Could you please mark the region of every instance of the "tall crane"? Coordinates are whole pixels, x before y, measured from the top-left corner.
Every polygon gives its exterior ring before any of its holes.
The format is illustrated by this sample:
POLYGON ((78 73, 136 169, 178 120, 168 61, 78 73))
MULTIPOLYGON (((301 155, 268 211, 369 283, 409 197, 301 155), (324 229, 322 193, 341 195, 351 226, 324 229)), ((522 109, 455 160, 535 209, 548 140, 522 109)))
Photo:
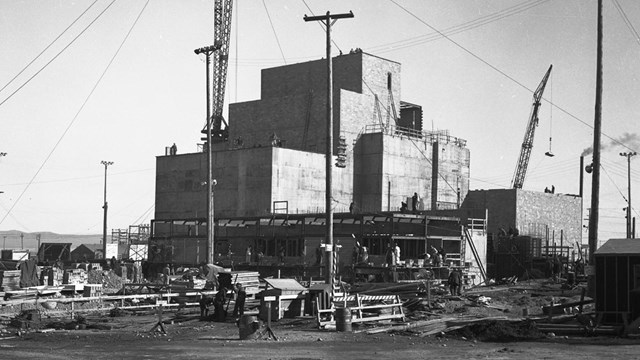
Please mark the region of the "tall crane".
POLYGON ((213 54, 212 69, 213 67, 212 86, 212 107, 211 118, 207 120, 210 123, 205 125, 201 133, 207 134, 207 125, 211 125, 211 135, 212 139, 207 139, 207 143, 212 142, 220 142, 228 140, 228 124, 222 115, 224 103, 229 53, 229 48, 231 27, 233 0, 215 0, 214 5, 214 45, 217 50, 213 54), (224 122, 225 129, 221 128, 224 122))
POLYGON ((521 189, 523 186, 528 166, 535 133, 535 129, 538 125, 538 111, 541 104, 540 100, 541 100, 543 93, 553 65, 550 65, 540 84, 538 86, 533 95, 533 104, 528 124, 526 130, 518 162, 512 181, 512 188, 517 189, 521 189))

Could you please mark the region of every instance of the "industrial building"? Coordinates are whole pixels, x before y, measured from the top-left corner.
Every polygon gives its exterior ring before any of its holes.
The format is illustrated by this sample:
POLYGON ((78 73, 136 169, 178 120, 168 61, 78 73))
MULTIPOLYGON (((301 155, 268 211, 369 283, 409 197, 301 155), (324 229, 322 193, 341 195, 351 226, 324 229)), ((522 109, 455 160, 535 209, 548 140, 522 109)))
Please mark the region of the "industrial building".
MULTIPOLYGON (((470 153, 465 140, 449 135, 447 131, 423 131, 421 106, 401 101, 401 64, 357 50, 333 58, 334 88, 334 152, 337 164, 333 169, 333 209, 339 222, 349 222, 353 228, 336 228, 338 243, 342 235, 343 252, 350 253, 352 238, 365 239, 374 234, 390 236, 428 236, 432 232, 441 240, 443 231, 455 242, 450 251, 460 255, 460 220, 456 216, 440 217, 424 214, 429 210, 455 210, 468 192, 470 153), (431 221, 440 222, 439 230, 429 231, 427 224, 431 221)), ((224 256, 230 251, 243 260, 245 246, 262 247, 266 255, 273 254, 281 245, 260 243, 272 239, 277 242, 291 239, 285 246, 287 259, 297 262, 302 256, 313 257, 313 250, 324 236, 325 189, 326 105, 326 70, 323 59, 262 70, 261 99, 229 105, 229 125, 225 136, 211 142, 214 188, 215 252, 224 256)), ((150 257, 170 250, 172 255, 160 256, 157 261, 177 261, 178 248, 183 261, 195 262, 205 260, 207 197, 207 155, 203 152, 183 154, 168 153, 157 158, 155 219, 152 223, 152 243, 150 257)), ((427 244, 424 240, 413 250, 403 253, 403 258, 426 252, 427 244)), ((382 243, 373 254, 384 251, 382 243)))
POLYGON ((487 240, 487 260, 489 264, 490 276, 501 278, 511 276, 520 276, 533 269, 546 270, 546 261, 557 254, 564 263, 571 262, 578 258, 587 258, 587 254, 581 254, 582 248, 582 197, 578 195, 530 191, 519 189, 470 190, 460 208, 460 217, 486 218, 487 240))

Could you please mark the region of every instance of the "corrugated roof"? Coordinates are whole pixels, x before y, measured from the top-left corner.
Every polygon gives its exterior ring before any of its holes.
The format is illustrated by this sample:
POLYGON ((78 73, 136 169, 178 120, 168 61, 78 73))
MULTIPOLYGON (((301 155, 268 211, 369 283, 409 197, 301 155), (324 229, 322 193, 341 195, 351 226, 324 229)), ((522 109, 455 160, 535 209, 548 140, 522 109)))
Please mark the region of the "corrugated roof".
POLYGON ((301 291, 308 290, 294 279, 264 279, 265 282, 270 286, 276 289, 287 290, 297 290, 301 291))
POLYGON ((640 255, 640 239, 609 239, 603 246, 596 250, 595 255, 604 255, 629 254, 640 255))

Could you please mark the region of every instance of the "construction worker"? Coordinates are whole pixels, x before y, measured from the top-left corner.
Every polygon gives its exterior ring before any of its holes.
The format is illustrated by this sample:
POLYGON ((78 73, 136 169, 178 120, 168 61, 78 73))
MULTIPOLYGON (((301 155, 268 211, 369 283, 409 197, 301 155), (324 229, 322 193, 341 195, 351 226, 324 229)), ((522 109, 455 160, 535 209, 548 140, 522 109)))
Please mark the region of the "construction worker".
POLYGON ((206 281, 205 285, 205 289, 215 289, 219 287, 218 274, 221 268, 217 266, 210 263, 205 265, 204 262, 201 266, 201 274, 206 281))
POLYGON ((237 285, 236 283, 236 298, 233 313, 233 317, 239 317, 243 315, 244 313, 244 308, 246 297, 246 292, 243 287, 242 284, 238 283, 237 285))
POLYGON ((214 310, 214 317, 215 321, 220 322, 224 322, 226 318, 226 311, 224 307, 226 300, 226 289, 223 285, 216 294, 213 300, 214 310))
POLYGON ((457 295, 461 295, 460 284, 461 286, 461 274, 458 269, 453 269, 450 274, 448 280, 450 295, 454 296, 457 295))
POLYGON ((360 245, 358 241, 356 241, 353 248, 352 255, 352 265, 354 265, 358 264, 360 258, 360 254, 361 250, 360 245))

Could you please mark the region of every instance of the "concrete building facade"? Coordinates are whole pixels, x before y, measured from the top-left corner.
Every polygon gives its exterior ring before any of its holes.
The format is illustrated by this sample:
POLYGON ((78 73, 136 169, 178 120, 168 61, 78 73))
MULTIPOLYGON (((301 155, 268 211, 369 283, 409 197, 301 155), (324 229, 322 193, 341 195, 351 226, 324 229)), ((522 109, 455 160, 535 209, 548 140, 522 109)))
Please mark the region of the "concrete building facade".
MULTIPOLYGON (((344 168, 333 167, 333 186, 334 212, 348 212, 350 205, 358 212, 399 211, 403 202, 411 209, 411 196, 416 192, 419 198, 418 210, 456 208, 468 191, 470 154, 465 141, 451 136, 446 131, 422 132, 422 110, 418 105, 401 103, 401 64, 359 51, 334 57, 334 155, 341 140, 346 147, 346 163, 344 168)), ((229 108, 229 141, 212 144, 214 177, 217 181, 214 198, 214 216, 261 216, 272 213, 320 213, 325 211, 326 87, 326 69, 324 59, 262 70, 261 99, 233 104, 229 108)), ((155 219, 206 218, 206 152, 157 157, 156 198, 155 219)))
POLYGON ((487 232, 490 236, 497 236, 501 228, 506 231, 517 229, 520 235, 528 236, 555 241, 558 245, 562 239, 565 245, 571 246, 582 241, 582 224, 581 220, 582 208, 582 198, 574 195, 543 193, 518 189, 491 189, 470 191, 464 201, 461 210, 461 217, 480 217, 484 218, 483 213, 487 213, 487 232))

